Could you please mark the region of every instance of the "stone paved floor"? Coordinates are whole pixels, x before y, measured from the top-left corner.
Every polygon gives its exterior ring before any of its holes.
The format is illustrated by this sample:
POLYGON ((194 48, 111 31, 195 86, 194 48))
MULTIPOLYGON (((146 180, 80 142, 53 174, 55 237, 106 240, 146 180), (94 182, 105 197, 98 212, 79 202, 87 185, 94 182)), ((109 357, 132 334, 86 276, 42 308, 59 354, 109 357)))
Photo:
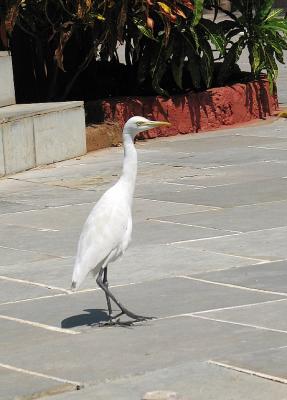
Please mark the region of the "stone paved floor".
POLYGON ((119 298, 136 312, 154 316, 155 320, 129 328, 99 328, 96 323, 106 318, 105 300, 92 278, 87 280, 80 292, 68 292, 77 240, 82 224, 97 198, 117 177, 121 168, 122 148, 115 148, 88 154, 84 157, 29 171, 1 180, 0 291, 1 348, 0 357, 0 398, 7 400, 19 395, 31 396, 35 393, 57 394, 54 400, 81 399, 139 399, 145 391, 165 388, 176 391, 193 399, 287 399, 287 246, 287 120, 270 121, 245 127, 204 134, 138 142, 139 171, 134 208, 134 231, 132 245, 123 258, 110 267, 110 282, 119 298), (85 386, 79 391, 73 391, 78 384, 85 386))
MULTIPOLYGON (((121 168, 122 148, 115 148, 88 154, 84 157, 25 172, 0 181, 0 286, 0 344, 0 400, 9 400, 21 395, 27 399, 45 395, 54 400, 139 400, 144 392, 159 389, 175 390, 193 400, 280 400, 287 399, 287 246, 287 120, 269 121, 244 127, 197 135, 138 142, 139 171, 134 208, 134 229, 132 245, 124 257, 110 268, 110 282, 116 295, 136 312, 154 316, 154 320, 129 328, 99 328, 96 323, 106 318, 104 295, 97 288, 93 279, 88 279, 80 292, 74 293, 68 291, 79 232, 86 217, 100 194, 116 180, 121 168)), ((286 101, 286 75, 281 73, 280 98, 286 101)))

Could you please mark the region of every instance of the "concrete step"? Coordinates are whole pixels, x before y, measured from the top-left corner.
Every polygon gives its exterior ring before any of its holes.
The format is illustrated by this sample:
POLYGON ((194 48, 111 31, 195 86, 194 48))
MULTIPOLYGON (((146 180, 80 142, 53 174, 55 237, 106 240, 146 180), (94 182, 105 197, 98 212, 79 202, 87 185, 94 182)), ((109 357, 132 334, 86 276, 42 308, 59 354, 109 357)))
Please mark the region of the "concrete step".
POLYGON ((13 73, 12 66, 11 57, 7 51, 0 51, 0 107, 8 105, 15 104, 15 94, 13 78, 13 73))
POLYGON ((0 176, 4 176, 32 168, 37 166, 51 163, 75 157, 86 153, 85 120, 83 102, 79 101, 72 102, 47 103, 27 104, 15 104, 3 107, 0 107, 0 176))

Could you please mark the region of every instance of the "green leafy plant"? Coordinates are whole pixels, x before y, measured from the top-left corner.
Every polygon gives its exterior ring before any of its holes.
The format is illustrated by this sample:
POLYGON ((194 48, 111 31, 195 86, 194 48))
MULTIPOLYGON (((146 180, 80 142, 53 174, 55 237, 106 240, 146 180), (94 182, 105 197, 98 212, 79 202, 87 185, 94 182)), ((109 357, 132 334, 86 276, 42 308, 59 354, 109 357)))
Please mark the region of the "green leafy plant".
POLYGON ((146 25, 144 20, 138 21, 138 25, 144 36, 139 43, 139 57, 138 78, 139 82, 144 82, 149 78, 155 91, 160 94, 165 95, 169 94, 165 86, 166 75, 170 74, 169 87, 174 86, 176 90, 184 90, 183 83, 184 77, 188 76, 190 82, 185 89, 193 89, 198 90, 210 87, 213 79, 214 59, 211 43, 221 52, 224 51, 224 37, 218 29, 216 23, 202 17, 204 5, 204 0, 194 0, 193 2, 187 0, 174 2, 168 1, 155 3, 148 10, 148 17, 153 23, 146 25))
POLYGON ((278 74, 278 66, 277 62, 284 63, 283 55, 283 51, 287 49, 287 21, 283 16, 283 10, 272 8, 274 0, 232 0, 232 4, 237 13, 222 10, 217 4, 217 7, 227 14, 230 18, 219 23, 218 26, 222 31, 228 43, 226 53, 218 81, 222 84, 226 76, 237 61, 243 49, 247 47, 249 54, 249 60, 254 78, 259 78, 261 71, 266 71, 272 90, 278 74))
MULTIPOLYGON (((189 90, 203 90, 214 85, 225 85, 234 75, 234 70, 238 71, 237 62, 244 48, 248 49, 253 78, 259 78, 261 72, 265 70, 272 87, 278 72, 277 62, 283 62, 283 51, 287 49, 287 22, 283 17, 282 10, 272 8, 273 0, 232 0, 232 12, 221 9, 219 0, 33 0, 4 0, 0 6, 0 41, 4 48, 10 47, 18 60, 22 57, 25 61, 26 68, 16 68, 16 91, 21 85, 17 85, 17 75, 21 77, 18 81, 34 87, 39 96, 32 100, 41 101, 74 98, 87 98, 81 83, 92 80, 99 82, 105 90, 99 92, 101 96, 115 95, 115 85, 122 88, 116 94, 141 93, 150 94, 157 93, 165 96, 189 90), (120 69, 125 71, 127 81, 123 85, 121 77, 111 89, 107 84, 112 79, 107 75, 116 74, 120 69), (125 45, 125 65, 119 63, 118 46, 125 45), (204 16, 204 6, 214 11, 213 19, 204 16), (227 19, 220 22, 216 19, 219 11, 225 12, 227 19)), ((98 93, 97 85, 94 93, 98 93)))

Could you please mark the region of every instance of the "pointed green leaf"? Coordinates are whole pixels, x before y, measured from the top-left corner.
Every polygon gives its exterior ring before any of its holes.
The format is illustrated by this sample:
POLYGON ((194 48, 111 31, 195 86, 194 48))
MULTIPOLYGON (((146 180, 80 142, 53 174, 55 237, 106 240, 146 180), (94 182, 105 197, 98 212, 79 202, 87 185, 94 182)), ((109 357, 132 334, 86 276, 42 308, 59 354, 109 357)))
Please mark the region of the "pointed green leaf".
POLYGON ((211 42, 215 47, 215 49, 219 51, 221 55, 225 52, 226 42, 225 37, 218 27, 217 24, 209 20, 202 18, 199 24, 206 32, 211 42))
POLYGON ((274 18, 275 17, 282 16, 284 14, 284 10, 279 8, 274 8, 276 9, 271 9, 271 10, 267 16, 266 15, 265 21, 268 21, 274 18))
POLYGON ((209 88, 211 84, 213 78, 214 62, 213 53, 211 48, 208 42, 202 40, 201 42, 201 46, 203 55, 202 56, 200 65, 201 71, 202 80, 203 80, 207 88, 209 88))
POLYGON ((158 67, 156 72, 153 77, 152 82, 152 86, 156 93, 157 93, 162 96, 167 97, 169 96, 169 94, 166 90, 162 88, 160 84, 163 77, 166 71, 167 65, 165 62, 161 62, 158 67))
POLYGON ((184 45, 180 45, 178 42, 178 46, 174 48, 174 50, 171 64, 172 72, 173 77, 175 82, 180 89, 182 89, 182 79, 184 62, 185 56, 184 49, 184 45))
POLYGON ((263 2, 259 2, 256 16, 256 20, 261 21, 265 19, 269 14, 272 9, 272 8, 274 1, 275 0, 264 0, 263 2))
POLYGON ((243 49, 243 38, 240 38, 237 42, 232 45, 227 54, 222 64, 218 75, 217 80, 219 84, 223 84, 230 75, 233 70, 235 65, 237 62, 240 56, 243 49))
POLYGON ((201 74, 200 63, 200 59, 196 53, 191 50, 193 49, 189 49, 187 53, 188 58, 186 66, 187 66, 188 73, 189 72, 192 83, 195 89, 200 89, 201 87, 201 74))
POLYGON ((192 25, 195 26, 197 25, 202 17, 203 12, 204 0, 194 0, 194 5, 193 20, 192 25))

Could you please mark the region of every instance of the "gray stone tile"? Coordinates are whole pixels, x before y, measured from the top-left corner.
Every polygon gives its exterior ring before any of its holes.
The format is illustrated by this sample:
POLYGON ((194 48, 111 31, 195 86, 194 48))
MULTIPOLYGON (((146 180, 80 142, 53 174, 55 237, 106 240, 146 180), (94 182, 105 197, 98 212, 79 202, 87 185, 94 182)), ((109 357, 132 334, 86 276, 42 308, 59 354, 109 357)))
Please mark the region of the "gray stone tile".
POLYGON ((53 380, 41 377, 26 374, 9 370, 0 366, 0 400, 13 400, 21 398, 35 398, 40 397, 46 395, 63 393, 68 391, 71 395, 71 390, 75 390, 75 387, 69 384, 62 384, 53 380))
POLYGON ((240 148, 223 149, 219 150, 201 153, 180 154, 180 156, 176 153, 160 152, 155 151, 146 153, 141 155, 140 161, 151 162, 155 162, 161 164, 178 166, 179 167, 184 166, 201 167, 214 166, 237 165, 262 161, 268 161, 273 160, 282 161, 286 161, 286 152, 276 149, 275 150, 252 147, 244 147, 240 148))
POLYGON ((86 203, 84 204, 77 204, 60 207, 31 210, 28 212, 17 213, 0 216, 0 224, 13 225, 19 227, 41 230, 62 230, 79 229, 84 223, 95 203, 86 203))
POLYGON ((256 351, 240 354, 233 355, 229 357, 216 358, 216 361, 225 362, 223 363, 229 364, 238 368, 248 369, 257 372, 281 378, 286 379, 287 377, 287 363, 286 365, 287 349, 285 345, 284 348, 272 349, 268 349, 260 351, 256 351))
POLYGON ((103 160, 98 160, 94 158, 94 162, 78 161, 78 164, 69 164, 63 163, 53 164, 48 168, 44 168, 26 172, 21 174, 19 179, 27 179, 35 184, 46 184, 52 187, 52 185, 66 187, 73 189, 91 189, 91 190, 107 186, 113 183, 117 178, 121 170, 121 165, 122 159, 111 160, 108 163, 103 160))
MULTIPOLYGON (((45 221, 41 222, 42 228, 12 225, 2 225, 0 236, 0 246, 23 250, 36 251, 53 256, 64 257, 76 255, 77 244, 82 228, 82 223, 69 226, 69 223, 61 225, 63 229, 57 230, 53 230, 49 229, 49 224, 51 225, 52 219, 45 226, 45 221)), ((141 245, 152 244, 163 244, 179 240, 187 240, 195 238, 201 238, 225 235, 231 233, 227 231, 196 227, 182 227, 178 225, 162 223, 151 221, 139 222, 134 225, 133 238, 132 246, 140 243, 141 245)), ((55 222, 63 224, 60 220, 55 222)))
POLYGON ((198 274, 197 276, 201 278, 217 282, 226 283, 257 289, 287 293, 286 281, 287 279, 287 260, 282 261, 248 266, 241 268, 230 268, 229 270, 209 272, 208 273, 198 274))
MULTIPOLYGON (((193 249, 175 248, 174 246, 158 245, 146 245, 143 250, 141 244, 137 242, 137 245, 127 250, 124 256, 109 266, 109 281, 111 285, 124 284, 154 280, 166 277, 170 277, 180 275, 186 275, 231 267, 232 266, 245 266, 261 261, 232 256, 193 249), (142 257, 138 257, 139 252, 142 252, 142 257)), ((25 262, 22 258, 16 265, 4 265, 0 266, 0 275, 6 276, 18 279, 23 279, 48 285, 60 287, 66 289, 70 288, 71 279, 74 262, 74 257, 64 258, 51 258, 32 262, 25 262)), ((98 287, 95 280, 90 274, 83 284, 82 289, 98 287)))
POLYGON ((144 393, 155 390, 169 390, 174 391, 180 396, 184 396, 188 399, 199 400, 220 400, 224 399, 229 400, 236 400, 249 399, 256 400, 285 399, 287 395, 287 386, 256 377, 230 370, 206 363, 186 362, 186 363, 173 366, 146 373, 142 375, 130 376, 105 383, 101 383, 80 391, 55 396, 52 400, 71 400, 69 399, 93 400, 97 397, 97 400, 137 400, 141 399, 144 393))
POLYGON ((286 146, 286 139, 282 138, 262 137, 252 136, 252 134, 247 136, 240 135, 240 133, 221 136, 218 132, 214 132, 212 136, 206 137, 206 135, 194 136, 196 135, 188 135, 183 138, 186 140, 177 140, 167 139, 164 141, 151 141, 145 142, 142 146, 143 149, 157 150, 169 152, 188 153, 211 152, 218 150, 226 149, 226 150, 251 146, 270 146, 272 144, 279 146, 282 144, 286 146))
POLYGON ((232 231, 246 232, 265 229, 287 226, 287 201, 278 201, 270 203, 265 203, 240 207, 212 210, 208 210, 204 213, 195 213, 183 214, 172 216, 162 217, 158 218, 163 221, 213 228, 218 229, 224 229, 232 231))
POLYGON ((135 198, 133 206, 133 221, 141 221, 153 218, 170 215, 176 215, 185 214, 186 212, 193 213, 200 213, 216 209, 213 207, 193 204, 175 203, 170 204, 169 202, 160 201, 147 199, 135 198))
MULTIPOLYGON (((287 141, 282 139, 280 139, 281 141, 276 142, 276 141, 272 143, 267 144, 267 142, 265 145, 261 145, 258 143, 253 146, 252 147, 268 149, 272 150, 277 149, 283 151, 283 152, 287 150, 287 141)), ((273 139, 276 140, 276 138, 273 139)))
POLYGON ((33 298, 37 297, 50 295, 59 293, 59 291, 23 283, 14 282, 2 279, 0 279, 0 304, 7 302, 33 298))
MULTIPOLYGON (((178 185, 171 184, 168 182, 155 182, 153 183, 139 184, 136 186, 135 193, 135 197, 143 198, 147 197, 147 199, 155 197, 155 198, 161 193, 169 195, 172 194, 176 194, 191 188, 189 187, 182 187, 178 185)), ((199 189, 203 187, 204 186, 195 185, 191 187, 193 189, 199 189)))
POLYGON ((240 165, 230 165, 222 167, 215 167, 199 169, 194 171, 187 172, 187 175, 182 174, 177 176, 176 179, 169 179, 168 182, 172 184, 203 186, 212 186, 244 183, 253 181, 257 181, 270 179, 284 177, 286 173, 287 162, 281 161, 279 162, 275 161, 268 162, 257 162, 240 165))
POLYGON ((31 209, 31 206, 27 204, 23 204, 15 202, 6 201, 4 200, 5 201, 0 201, 0 215, 3 215, 21 211, 25 211, 31 209))
MULTIPOLYGON (((279 295, 268 294, 227 287, 181 278, 171 278, 112 288, 113 293, 129 308, 141 315, 151 315, 155 317, 165 317, 194 312, 205 311, 210 309, 234 306, 252 303, 256 303, 285 298, 279 295)), ((0 306, 0 314, 21 318, 64 328, 85 327, 105 319, 106 302, 102 290, 98 290, 91 292, 86 292, 69 295, 39 299, 35 302, 19 303, 0 306)))
MULTIPOLYGON (((35 184, 45 184, 48 186, 54 186, 80 190, 100 191, 108 189, 119 177, 122 167, 122 159, 116 162, 111 159, 109 163, 103 160, 99 160, 96 165, 91 163, 85 164, 86 159, 78 165, 73 165, 73 167, 67 166, 61 169, 57 167, 57 173, 45 174, 45 171, 35 176, 31 175, 28 179, 35 184)), ((157 180, 166 180, 172 177, 177 177, 179 172, 178 168, 171 165, 143 162, 139 162, 137 184, 148 183, 157 180)), ((196 169, 190 166, 180 167, 180 173, 189 174, 196 169)))
POLYGON ((230 236, 226 236, 222 238, 206 239, 195 241, 185 242, 176 244, 177 247, 195 248, 204 250, 213 251, 221 253, 272 261, 287 259, 286 238, 287 230, 286 226, 281 228, 269 229, 241 234, 235 234, 230 236))
POLYGON ((174 246, 156 245, 146 245, 143 250, 140 243, 128 249, 124 256, 115 263, 110 265, 110 284, 123 284, 131 282, 140 282, 148 280, 152 280, 179 275, 191 274, 220 269, 227 269, 233 266, 244 266, 261 262, 260 260, 256 260, 240 257, 235 257, 223 254, 219 254, 207 251, 202 251, 197 249, 179 248, 174 246), (138 257, 140 252, 143 257, 138 257))
POLYGON ((0 195, 7 195, 8 191, 10 193, 15 193, 23 191, 27 191, 31 189, 35 189, 35 183, 22 181, 18 180, 18 176, 22 174, 17 174, 14 179, 10 177, 11 176, 0 179, 0 195))
POLYGON ((81 229, 81 227, 69 230, 68 228, 64 231, 52 231, 44 229, 38 229, 25 227, 21 227, 14 225, 2 225, 0 235, 0 246, 22 250, 26 250, 43 253, 52 256, 71 256, 75 255, 79 236, 81 229))
MULTIPOLYGON (((17 264, 4 266, 0 266, 0 275, 6 277, 25 280, 50 286, 57 287, 64 289, 70 289, 72 274, 74 263, 74 257, 64 258, 54 258, 50 257, 49 259, 31 262, 24 262, 17 264)), ((88 276, 82 288, 93 288, 97 287, 95 279, 90 276, 88 276)))
POLYGON ((135 375, 153 371, 162 368, 168 368, 190 361, 202 361, 210 359, 226 359, 234 354, 246 354, 272 348, 276 348, 287 345, 287 334, 262 330, 188 317, 176 319, 153 321, 128 329, 122 328, 92 328, 86 334, 72 335, 53 332, 21 324, 21 330, 17 329, 17 324, 7 321, 3 321, 1 335, 5 337, 6 343, 1 353, 0 362, 48 374, 62 378, 76 381, 97 383, 126 376, 131 374, 135 375))
MULTIPOLYGON (((70 189, 63 187, 51 186, 47 185, 43 185, 40 191, 38 187, 33 190, 17 192, 15 193, 8 193, 1 198, 6 201, 18 203, 31 206, 30 210, 31 209, 39 209, 47 207, 51 207, 68 205, 73 204, 87 203, 96 201, 99 197, 101 193, 99 192, 90 190, 88 191, 74 189, 70 189)), ((22 211, 21 209, 18 211, 22 211)))
POLYGON ((164 164, 160 164, 156 162, 143 162, 139 161, 137 180, 136 186, 143 184, 159 182, 165 182, 171 179, 177 179, 178 177, 193 174, 198 172, 199 168, 194 167, 190 166, 179 166, 181 167, 170 165, 164 164))
MULTIPOLYGON (((96 203, 96 202, 82 204, 70 205, 63 207, 59 207, 37 210, 31 210, 30 212, 14 213, 0 216, 0 223, 42 229, 56 229, 60 230, 81 227, 84 223, 88 215, 96 203)), ((133 218, 135 221, 140 220, 145 220, 149 218, 166 215, 182 214, 188 212, 202 212, 214 209, 214 208, 205 206, 189 204, 175 204, 171 205, 170 203, 154 201, 146 199, 135 199, 133 209, 133 218)))
POLYGON ((0 245, 0 265, 3 266, 5 265, 6 267, 13 264, 14 265, 18 265, 22 263, 37 261, 49 259, 51 257, 48 255, 35 251, 30 251, 1 247, 0 245))
POLYGON ((177 186, 170 188, 160 185, 152 191, 148 188, 144 191, 135 193, 139 197, 159 200, 172 201, 179 203, 199 204, 208 206, 221 207, 232 207, 242 205, 248 205, 257 203, 261 203, 284 200, 287 199, 287 179, 282 179, 278 178, 272 180, 252 182, 222 186, 212 187, 197 189, 189 189, 185 187, 177 186))
POLYGON ((142 245, 147 244, 165 244, 170 243, 175 241, 197 239, 210 237, 221 236, 230 234, 230 231, 208 228, 197 227, 177 225, 175 224, 163 223, 152 220, 148 220, 150 221, 140 222, 134 225, 133 232, 133 240, 131 246, 141 243, 142 245))
POLYGON ((219 311, 207 312, 203 314, 198 314, 211 319, 226 321, 234 323, 251 325, 259 327, 271 329, 276 330, 281 330, 287 333, 287 323, 286 319, 287 303, 287 299, 282 301, 278 301, 263 304, 253 305, 232 309, 219 311))
POLYGON ((256 129, 256 127, 251 128, 247 130, 240 130, 240 135, 247 135, 249 136, 251 131, 252 136, 263 137, 283 138, 287 138, 287 128, 286 130, 287 125, 286 121, 283 117, 279 119, 274 121, 271 121, 262 127, 262 129, 256 129))

